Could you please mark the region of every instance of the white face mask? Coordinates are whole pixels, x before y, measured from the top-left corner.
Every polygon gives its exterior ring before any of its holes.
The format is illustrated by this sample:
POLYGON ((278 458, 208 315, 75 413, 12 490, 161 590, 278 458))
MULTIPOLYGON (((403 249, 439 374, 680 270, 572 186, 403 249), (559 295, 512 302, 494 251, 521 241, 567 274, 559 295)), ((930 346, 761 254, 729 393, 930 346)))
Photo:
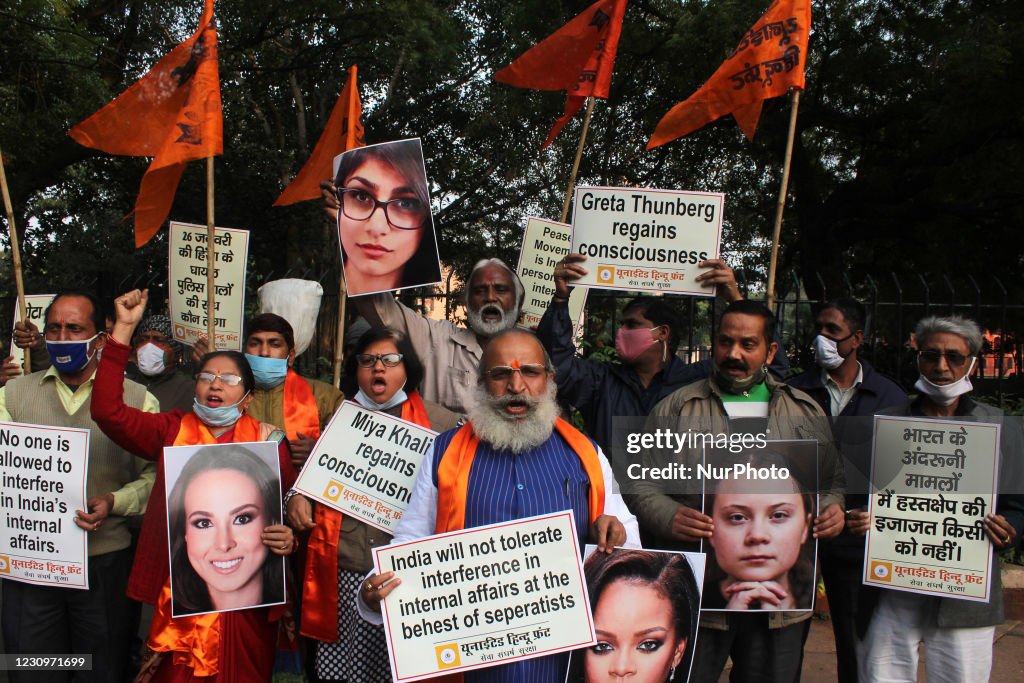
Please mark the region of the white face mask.
POLYGON ((815 337, 813 345, 814 357, 816 364, 827 370, 833 370, 839 367, 846 360, 839 354, 836 341, 819 334, 815 337))
POLYGON ((166 351, 150 341, 140 346, 136 351, 136 356, 138 368, 143 375, 150 377, 157 376, 163 373, 167 369, 166 360, 166 351))
MULTIPOLYGON (((961 396, 973 390, 973 386, 969 378, 975 366, 976 357, 972 357, 970 365, 963 377, 951 383, 942 385, 936 384, 928 379, 922 374, 913 387, 927 396, 934 402, 943 406, 949 406, 961 396)), ((918 361, 918 369, 920 370, 918 361)))

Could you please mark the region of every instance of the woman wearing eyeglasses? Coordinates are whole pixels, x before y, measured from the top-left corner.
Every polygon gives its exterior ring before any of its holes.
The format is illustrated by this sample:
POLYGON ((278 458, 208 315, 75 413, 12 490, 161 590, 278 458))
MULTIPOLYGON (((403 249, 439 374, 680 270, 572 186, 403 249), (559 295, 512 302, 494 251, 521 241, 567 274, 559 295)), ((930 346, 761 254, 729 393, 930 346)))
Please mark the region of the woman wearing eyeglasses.
POLYGON ((352 296, 387 291, 436 282, 441 280, 420 140, 410 139, 354 149, 343 154, 335 181, 335 193, 339 204, 338 225, 348 295, 352 296))
MULTIPOLYGON (((315 667, 317 677, 324 681, 385 681, 391 678, 383 627, 369 624, 358 616, 352 599, 366 573, 373 567, 372 548, 390 543, 391 536, 352 517, 313 503, 300 494, 288 492, 288 520, 296 530, 310 531, 303 595, 302 634, 317 640, 315 667), (336 586, 326 578, 337 576, 336 586)), ((407 420, 439 433, 457 426, 458 416, 445 408, 420 398, 417 389, 423 374, 422 366, 406 337, 400 332, 386 328, 375 328, 362 335, 346 362, 341 389, 363 407, 407 420)))
MULTIPOLYGON (((171 617, 165 484, 162 460, 164 447, 263 441, 278 442, 282 488, 289 489, 296 477, 285 436, 276 427, 259 422, 245 414, 256 381, 244 356, 236 351, 215 351, 204 356, 196 377, 194 402, 191 413, 178 410, 154 414, 127 407, 122 398, 122 377, 131 352, 130 342, 147 306, 147 291, 134 290, 115 299, 116 320, 96 376, 91 410, 94 421, 116 444, 141 457, 158 461, 156 482, 150 497, 127 592, 134 599, 156 605, 148 643, 154 654, 143 669, 152 681, 187 681, 200 676, 219 682, 271 680, 278 620, 285 611, 284 606, 255 608, 177 618, 171 617)), ((273 555, 290 555, 298 545, 290 528, 280 523, 262 528, 261 542, 273 555)))

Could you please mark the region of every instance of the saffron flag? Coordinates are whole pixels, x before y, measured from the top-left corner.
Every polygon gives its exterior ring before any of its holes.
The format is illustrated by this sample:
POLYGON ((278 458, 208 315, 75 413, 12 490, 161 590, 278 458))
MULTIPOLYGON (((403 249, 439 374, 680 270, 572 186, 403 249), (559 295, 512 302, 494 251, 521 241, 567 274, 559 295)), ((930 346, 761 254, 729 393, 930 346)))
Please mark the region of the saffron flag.
POLYGON ((732 114, 748 139, 753 139, 764 100, 784 94, 791 88, 804 89, 806 57, 810 24, 810 0, 775 0, 766 12, 743 37, 737 47, 704 85, 688 99, 672 108, 660 121, 647 146, 651 149, 686 135, 727 114, 732 114))
POLYGON ((318 198, 320 194, 319 182, 331 176, 333 159, 340 153, 364 145, 361 102, 357 82, 357 65, 352 65, 349 70, 349 77, 331 113, 324 129, 311 155, 297 175, 276 200, 273 206, 282 206, 310 199, 318 198))
POLYGON ((516 87, 540 90, 567 90, 567 98, 563 116, 556 121, 542 146, 547 147, 573 116, 577 113, 588 96, 607 99, 627 0, 599 0, 547 38, 530 49, 494 75, 495 80, 516 87))
POLYGON ((114 100, 72 129, 69 135, 79 143, 111 154, 154 157, 142 180, 134 211, 136 248, 141 247, 154 236, 168 215, 186 162, 221 154, 223 150, 223 125, 218 66, 216 26, 213 18, 214 0, 206 0, 197 31, 160 60, 151 70, 114 100))

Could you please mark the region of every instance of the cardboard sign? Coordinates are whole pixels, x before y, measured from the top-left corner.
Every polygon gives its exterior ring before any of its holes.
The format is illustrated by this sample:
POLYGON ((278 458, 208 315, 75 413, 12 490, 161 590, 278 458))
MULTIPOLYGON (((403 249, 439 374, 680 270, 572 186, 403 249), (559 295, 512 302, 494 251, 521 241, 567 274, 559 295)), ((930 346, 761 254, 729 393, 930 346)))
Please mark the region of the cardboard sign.
POLYGON ((714 288, 705 288, 692 280, 702 272, 696 266, 702 260, 718 257, 725 194, 616 187, 596 187, 580 186, 575 189, 573 222, 572 251, 586 255, 588 274, 576 283, 583 286, 706 296, 714 296, 714 288))
POLYGON ((417 472, 424 456, 432 446, 437 433, 415 424, 381 412, 368 410, 351 401, 345 401, 335 414, 314 447, 293 487, 313 500, 353 516, 370 525, 392 534, 407 507, 417 472))
POLYGON ((374 549, 377 572, 394 571, 403 582, 381 603, 394 681, 410 681, 540 657, 596 643, 572 511, 567 511, 429 537, 414 541, 374 549))
MULTIPOLYGON (((539 218, 529 217, 527 223, 516 272, 519 276, 525 290, 525 297, 522 309, 521 324, 526 328, 535 329, 547 308, 554 293, 553 270, 558 261, 570 251, 572 226, 539 218)), ((571 291, 568 304, 570 317, 577 333, 581 324, 587 293, 587 288, 577 287, 571 291)))
POLYGON ((88 555, 87 534, 74 523, 75 510, 85 510, 89 441, 89 430, 14 423, 0 423, 0 577, 21 582, 88 590, 88 555))
MULTIPOLYGON (((190 345, 194 344, 196 339, 207 334, 207 227, 171 221, 170 226, 169 255, 169 307, 174 339, 190 345)), ((214 246, 215 322, 216 349, 242 350, 247 259, 249 231, 227 228, 215 228, 214 246)))
POLYGON ((285 557, 275 554, 263 543, 262 534, 266 527, 282 523, 282 502, 280 464, 277 442, 246 442, 164 448, 164 467, 172 606, 172 616, 178 617, 280 604, 285 603, 285 557))
POLYGON ((997 487, 1001 425, 997 424, 883 416, 875 416, 872 463, 872 492, 869 505, 870 525, 867 535, 863 580, 865 584, 929 595, 987 601, 991 587, 991 544, 982 526, 986 514, 993 512, 997 487))
MULTIPOLYGON (((41 295, 26 295, 25 299, 27 319, 39 329, 40 333, 44 333, 44 317, 45 311, 56 295, 52 294, 43 294, 41 295)), ((20 366, 24 367, 24 350, 14 344, 13 337, 14 324, 21 322, 20 308, 16 297, 14 303, 14 317, 12 327, 12 337, 9 355, 13 357, 13 361, 20 366)), ((45 349, 34 350, 34 353, 46 353, 45 349)))

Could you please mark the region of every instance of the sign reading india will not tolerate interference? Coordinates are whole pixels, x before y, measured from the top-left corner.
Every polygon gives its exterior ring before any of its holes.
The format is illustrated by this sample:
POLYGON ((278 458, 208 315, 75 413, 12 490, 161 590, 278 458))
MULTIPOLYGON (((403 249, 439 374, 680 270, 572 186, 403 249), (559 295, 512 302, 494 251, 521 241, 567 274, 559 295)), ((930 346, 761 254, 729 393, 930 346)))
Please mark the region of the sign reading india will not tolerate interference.
MULTIPOLYGON (((522 325, 530 329, 536 328, 550 303, 554 292, 553 271, 558 261, 570 251, 572 226, 530 216, 527 220, 517 271, 525 291, 525 297, 521 312, 522 325)), ((568 303, 570 320, 574 321, 576 331, 582 323, 582 315, 587 293, 586 288, 573 288, 568 303)))
POLYGON ((576 284, 601 288, 712 296, 715 289, 702 287, 693 280, 702 271, 696 267, 701 260, 718 257, 725 194, 616 187, 598 187, 578 186, 574 196, 572 250, 589 257, 584 265, 589 272, 576 284))
POLYGON ((993 512, 998 480, 999 449, 1001 424, 881 416, 874 417, 874 437, 869 511, 871 523, 867 532, 863 582, 875 586, 924 594, 987 602, 991 587, 990 566, 993 551, 982 522, 987 514, 993 512))
POLYGON ((335 414, 315 445, 293 487, 309 498, 392 534, 408 505, 418 469, 426 452, 432 447, 436 432, 384 413, 365 409, 352 401, 345 401, 335 414))
POLYGON ((0 578, 36 584, 88 589, 87 550, 87 534, 74 523, 75 510, 85 509, 89 438, 89 431, 84 429, 61 428, 15 423, 0 423, 0 578))
MULTIPOLYGON (((171 221, 170 225, 168 285, 170 314, 174 339, 192 346, 199 337, 206 337, 208 325, 207 312, 207 227, 171 221)), ((209 348, 242 350, 245 286, 249 232, 244 230, 217 227, 214 238, 214 309, 216 345, 209 348)))
MULTIPOLYGON (((33 323, 42 335, 45 325, 44 316, 46 309, 56 295, 52 294, 44 294, 40 295, 25 295, 26 314, 29 321, 33 323)), ((9 355, 13 357, 13 362, 19 366, 24 366, 24 350, 15 345, 12 338, 9 355)), ((14 301, 14 324, 12 330, 17 323, 21 321, 21 312, 17 297, 14 301)), ((45 354, 45 349, 36 352, 45 354)))
POLYGON ((381 603, 394 681, 410 681, 540 657, 596 643, 572 511, 566 511, 439 535, 373 549, 377 573, 393 571, 402 581, 381 603))

